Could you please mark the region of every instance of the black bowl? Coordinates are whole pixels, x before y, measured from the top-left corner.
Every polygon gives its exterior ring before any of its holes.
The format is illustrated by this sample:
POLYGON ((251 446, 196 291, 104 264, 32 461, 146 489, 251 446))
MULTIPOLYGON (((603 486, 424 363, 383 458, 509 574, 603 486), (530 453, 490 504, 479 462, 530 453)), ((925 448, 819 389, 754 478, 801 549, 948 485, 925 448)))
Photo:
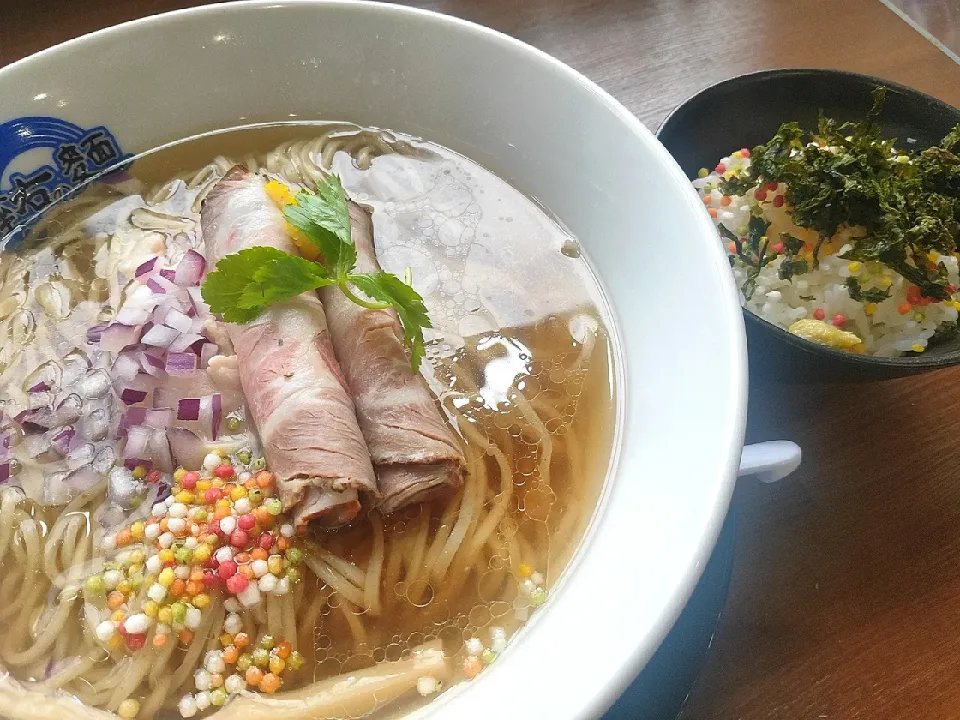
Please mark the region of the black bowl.
MULTIPOLYGON (((879 121, 886 137, 899 138, 898 147, 921 149, 938 143, 960 120, 960 110, 916 90, 875 77, 833 70, 807 69, 784 69, 764 71, 732 78, 701 91, 677 107, 661 125, 656 135, 692 180, 701 167, 713 167, 720 158, 741 147, 752 147, 769 141, 783 122, 797 121, 806 129, 816 128, 819 110, 842 121, 862 120, 871 106, 871 93, 878 85, 887 88, 886 102, 879 121)), ((751 373, 783 379, 806 380, 871 380, 903 376, 960 364, 960 339, 931 347, 922 354, 885 358, 843 352, 803 340, 745 310, 751 373)))

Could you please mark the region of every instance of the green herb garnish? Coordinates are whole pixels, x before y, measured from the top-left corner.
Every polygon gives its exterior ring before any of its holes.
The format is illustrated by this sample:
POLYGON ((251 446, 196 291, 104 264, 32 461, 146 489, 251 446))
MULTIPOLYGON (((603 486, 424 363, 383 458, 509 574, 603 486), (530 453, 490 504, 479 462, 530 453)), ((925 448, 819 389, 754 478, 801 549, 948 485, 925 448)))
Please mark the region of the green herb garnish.
POLYGON ((216 270, 208 274, 202 288, 202 296, 213 312, 222 315, 226 321, 242 324, 252 321, 269 306, 325 286, 336 285, 352 301, 368 309, 394 308, 398 314, 413 369, 417 371, 424 356, 423 329, 432 326, 421 296, 407 283, 387 272, 355 273, 357 254, 352 235, 346 195, 337 176, 331 175, 317 186, 316 194, 301 190, 294 196, 295 204, 286 205, 283 211, 288 222, 300 231, 322 254, 316 262, 269 247, 252 247, 224 257, 217 263, 216 270))
MULTIPOLYGON (((878 121, 885 99, 885 88, 874 90, 872 107, 863 122, 841 123, 820 114, 817 133, 807 133, 796 123, 785 123, 768 143, 752 149, 750 169, 741 175, 721 182, 720 189, 724 194, 743 194, 768 182, 784 183, 793 221, 801 227, 818 232, 819 240, 813 255, 813 268, 821 245, 843 227, 863 227, 867 233, 862 237, 851 238, 852 249, 843 255, 843 259, 881 262, 917 286, 924 296, 939 300, 950 298, 945 267, 936 261, 937 254, 950 254, 957 250, 960 232, 960 124, 937 146, 915 153, 895 151, 895 139, 884 139, 878 121)), ((859 289, 859 283, 847 283, 852 298, 858 292, 869 303, 868 293, 879 299, 879 291, 859 289)), ((792 266, 787 275, 798 274, 792 266)))

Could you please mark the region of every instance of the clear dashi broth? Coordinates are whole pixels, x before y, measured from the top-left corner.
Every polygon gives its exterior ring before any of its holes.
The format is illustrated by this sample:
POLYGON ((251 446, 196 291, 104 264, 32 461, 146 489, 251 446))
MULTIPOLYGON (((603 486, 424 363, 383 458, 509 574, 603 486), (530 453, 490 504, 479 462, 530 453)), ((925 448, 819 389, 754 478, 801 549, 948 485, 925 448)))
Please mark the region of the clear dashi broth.
MULTIPOLYGON (((92 184, 71 200, 51 208, 21 246, 0 253, 0 405, 8 476, 0 485, 0 701, 15 717, 97 717, 67 698, 123 716, 176 718, 182 697, 199 692, 194 670, 222 646, 224 603, 213 590, 203 615, 221 614, 201 625, 189 646, 175 635, 166 645, 132 649, 104 644, 94 630, 111 612, 83 583, 119 555, 115 533, 145 515, 139 498, 118 510, 107 478, 122 456, 116 428, 125 408, 118 397, 110 354, 88 343, 88 329, 116 317, 136 268, 150 256, 176 245, 202 249, 198 217, 202 197, 234 163, 309 187, 327 169, 339 174, 350 198, 373 209, 376 251, 383 269, 403 277, 408 267, 432 318, 423 373, 466 450, 468 475, 458 495, 382 518, 367 510, 351 528, 308 538, 300 581, 242 621, 254 647, 263 633, 283 637, 300 654, 304 667, 286 675, 277 696, 296 691, 302 700, 274 709, 255 698, 244 699, 243 717, 317 718, 402 715, 479 672, 547 597, 575 550, 596 508, 611 457, 616 411, 611 332, 599 287, 572 237, 535 203, 480 166, 441 146, 383 131, 317 124, 247 127, 195 138, 144 154, 120 175, 92 184), (310 684, 347 673, 406 672, 401 684, 368 694, 335 688, 327 705, 311 706, 310 684), (443 654, 425 676, 410 668, 410 659, 425 646, 443 654), (30 413, 55 414, 41 429, 29 424, 30 413)), ((237 446, 257 454, 256 429, 240 413, 223 418, 237 446)), ((233 716, 238 700, 231 694, 223 708, 186 706, 187 714, 233 716)), ((147 539, 144 554, 157 552, 147 539)))

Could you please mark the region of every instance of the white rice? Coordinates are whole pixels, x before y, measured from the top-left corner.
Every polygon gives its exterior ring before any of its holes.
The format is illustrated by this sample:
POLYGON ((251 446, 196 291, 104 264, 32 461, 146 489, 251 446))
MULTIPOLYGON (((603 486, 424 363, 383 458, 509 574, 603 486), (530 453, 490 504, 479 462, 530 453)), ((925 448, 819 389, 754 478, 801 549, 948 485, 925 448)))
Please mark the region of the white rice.
MULTIPOLYGON (((878 356, 897 356, 909 352, 923 352, 940 323, 957 321, 960 304, 954 300, 914 305, 904 313, 910 283, 899 274, 878 262, 852 263, 839 257, 850 249, 851 245, 845 244, 832 254, 821 255, 818 268, 784 281, 777 276, 783 259, 782 255, 761 270, 756 278, 756 288, 749 301, 741 294, 741 303, 753 313, 786 330, 797 320, 815 317, 816 310, 822 310, 826 322, 830 323, 837 314, 843 315, 842 329, 860 336, 863 345, 856 350, 878 356), (850 298, 845 282, 852 275, 856 275, 864 289, 889 285, 890 297, 877 304, 856 301, 850 298)), ((738 236, 744 237, 752 209, 760 205, 766 220, 772 220, 772 198, 786 190, 782 184, 762 202, 757 200, 753 189, 743 196, 731 195, 729 205, 721 206, 722 194, 717 188, 723 176, 715 170, 692 182, 708 207, 716 209, 715 224, 724 226, 738 236)), ((748 169, 751 161, 738 151, 720 160, 725 176, 748 169)), ((942 255, 932 259, 945 265, 950 283, 960 286, 960 273, 956 256, 942 255)), ((749 270, 738 262, 732 267, 738 286, 742 287, 749 270)), ((727 240, 721 237, 720 241, 727 249, 727 240)))

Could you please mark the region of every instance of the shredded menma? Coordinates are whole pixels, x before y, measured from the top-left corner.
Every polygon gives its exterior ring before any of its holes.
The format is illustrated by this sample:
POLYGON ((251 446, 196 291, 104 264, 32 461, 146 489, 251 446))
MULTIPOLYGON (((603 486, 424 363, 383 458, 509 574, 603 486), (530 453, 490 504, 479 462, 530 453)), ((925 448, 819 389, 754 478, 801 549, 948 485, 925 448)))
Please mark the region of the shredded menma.
POLYGON ((895 139, 885 139, 878 123, 886 92, 876 89, 872 107, 863 122, 843 123, 821 115, 817 130, 809 133, 794 122, 784 123, 770 141, 751 150, 744 148, 720 160, 713 173, 703 168, 694 182, 724 241, 745 307, 764 319, 808 340, 851 352, 885 356, 924 352, 932 344, 957 334, 960 305, 958 264, 960 229, 960 124, 936 146, 917 151, 904 149, 895 139))

